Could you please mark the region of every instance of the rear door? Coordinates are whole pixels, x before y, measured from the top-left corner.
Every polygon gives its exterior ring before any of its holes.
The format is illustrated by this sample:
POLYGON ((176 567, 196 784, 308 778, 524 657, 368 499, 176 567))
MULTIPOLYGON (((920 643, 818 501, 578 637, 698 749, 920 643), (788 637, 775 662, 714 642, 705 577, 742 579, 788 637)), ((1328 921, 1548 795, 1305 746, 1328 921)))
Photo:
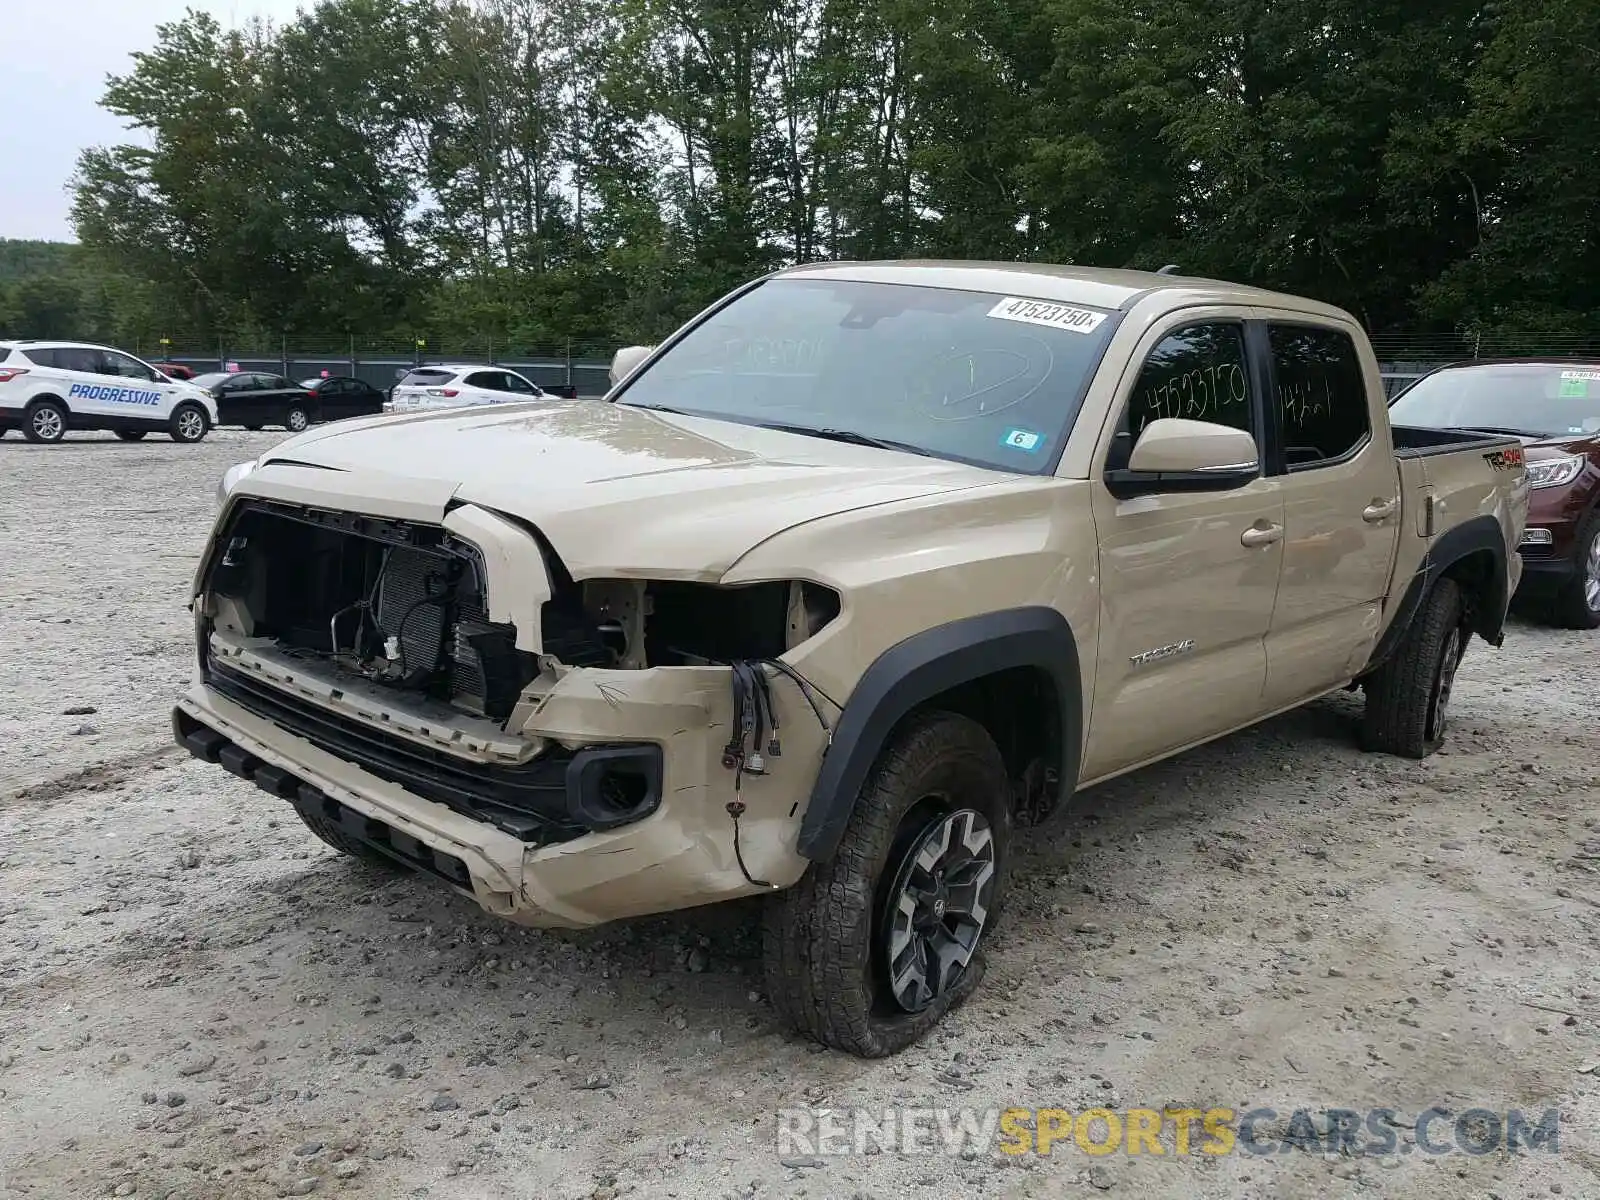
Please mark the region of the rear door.
POLYGON ((1269 321, 1256 345, 1267 362, 1275 445, 1268 463, 1281 485, 1285 506, 1284 565, 1267 643, 1268 672, 1266 708, 1280 708, 1343 685, 1366 663, 1377 640, 1396 553, 1401 509, 1399 476, 1386 420, 1373 421, 1373 397, 1383 395, 1377 364, 1351 330, 1334 325, 1286 320, 1269 321))
POLYGON ((500 371, 487 369, 468 373, 462 381, 463 394, 471 404, 504 403, 510 401, 504 373, 500 371))
POLYGON ((280 398, 273 386, 273 377, 258 373, 242 372, 223 382, 219 408, 220 422, 256 428, 282 422, 280 398))
POLYGON ((39 361, 47 361, 60 380, 59 389, 72 413, 98 419, 112 415, 115 411, 107 396, 111 383, 101 372, 100 353, 92 347, 65 346, 35 352, 39 361))
MULTIPOLYGON (((1264 641, 1271 621, 1282 559, 1283 505, 1278 482, 1262 475, 1243 487, 1218 492, 1178 492, 1118 499, 1101 483, 1093 491, 1093 511, 1100 552, 1101 634, 1083 775, 1086 780, 1100 778, 1237 727, 1259 716, 1266 669, 1264 641)), ((1147 423, 1162 416, 1205 420, 1247 430, 1264 446, 1266 421, 1262 382, 1246 355, 1246 311, 1209 308, 1172 316, 1145 336, 1133 359, 1138 371, 1119 385, 1118 422, 1096 466, 1097 471, 1125 466, 1131 446, 1147 423)))
POLYGON ((353 395, 349 387, 350 381, 342 377, 332 377, 319 381, 315 389, 315 403, 321 420, 328 421, 343 419, 351 414, 351 402, 353 395))

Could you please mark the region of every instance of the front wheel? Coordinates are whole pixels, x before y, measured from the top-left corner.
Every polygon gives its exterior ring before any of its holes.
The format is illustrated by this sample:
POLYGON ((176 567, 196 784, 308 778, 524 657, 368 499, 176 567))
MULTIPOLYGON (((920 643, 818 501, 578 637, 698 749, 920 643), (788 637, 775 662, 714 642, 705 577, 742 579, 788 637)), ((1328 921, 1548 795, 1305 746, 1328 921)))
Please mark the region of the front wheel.
POLYGON ((1451 579, 1440 579, 1433 587, 1393 656, 1365 681, 1366 701, 1363 725, 1363 744, 1368 750, 1417 759, 1426 758, 1439 748, 1444 738, 1455 676, 1471 633, 1464 625, 1464 605, 1458 585, 1451 579))
POLYGON ((210 422, 205 411, 199 404, 186 403, 178 406, 171 416, 169 423, 169 435, 173 441, 183 443, 196 443, 202 440, 210 428, 210 422))
POLYGON ((827 862, 813 864, 797 885, 770 901, 764 937, 767 992, 780 1017, 794 1029, 828 1046, 864 1057, 884 1057, 911 1046, 972 993, 985 973, 982 941, 997 919, 1006 884, 1011 818, 1007 772, 995 744, 981 725, 951 713, 927 713, 905 723, 881 755, 860 794, 838 849, 827 862))
POLYGON ((1600 626, 1600 515, 1592 515, 1579 532, 1575 542, 1574 565, 1576 574, 1564 583, 1554 602, 1552 615, 1560 625, 1574 629, 1594 629, 1600 626))

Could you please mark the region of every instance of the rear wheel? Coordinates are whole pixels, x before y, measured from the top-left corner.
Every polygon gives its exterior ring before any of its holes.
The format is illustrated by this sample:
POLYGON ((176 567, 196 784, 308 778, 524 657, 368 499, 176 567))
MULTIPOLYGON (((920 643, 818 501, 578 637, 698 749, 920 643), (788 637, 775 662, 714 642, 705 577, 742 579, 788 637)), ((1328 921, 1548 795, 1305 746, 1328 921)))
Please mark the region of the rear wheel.
POLYGON ((57 443, 63 439, 68 423, 68 412, 64 405, 53 399, 38 400, 28 408, 24 418, 23 431, 26 440, 35 443, 57 443))
POLYGON ((1554 599, 1552 615, 1559 624, 1573 629, 1592 629, 1600 627, 1600 514, 1594 514, 1582 526, 1575 541, 1574 576, 1564 584, 1554 599))
POLYGON ((1458 585, 1451 579, 1440 579, 1429 593, 1392 658, 1367 679, 1362 742, 1367 750, 1420 759, 1430 756, 1442 743, 1446 729, 1455 675, 1471 634, 1464 624, 1464 605, 1458 585))
POLYGON ((836 853, 829 861, 812 865, 797 885, 771 900, 764 936, 768 996, 779 1015, 796 1030, 828 1046, 865 1057, 882 1057, 910 1047, 975 990, 985 970, 981 941, 996 921, 1005 888, 1011 820, 1008 779, 1000 754, 983 726, 957 714, 931 713, 908 720, 881 755, 861 793, 836 853))
POLYGON ((305 407, 297 404, 290 407, 287 411, 285 417, 285 428, 291 432, 297 433, 305 430, 309 425, 309 416, 305 407))
POLYGON ((115 436, 120 440, 127 442, 134 442, 142 439, 146 436, 147 430, 131 429, 127 428, 114 430, 115 436))
POLYGON ((198 403, 182 403, 174 410, 169 421, 169 435, 173 441, 183 443, 197 443, 205 437, 210 427, 209 419, 205 411, 198 403))

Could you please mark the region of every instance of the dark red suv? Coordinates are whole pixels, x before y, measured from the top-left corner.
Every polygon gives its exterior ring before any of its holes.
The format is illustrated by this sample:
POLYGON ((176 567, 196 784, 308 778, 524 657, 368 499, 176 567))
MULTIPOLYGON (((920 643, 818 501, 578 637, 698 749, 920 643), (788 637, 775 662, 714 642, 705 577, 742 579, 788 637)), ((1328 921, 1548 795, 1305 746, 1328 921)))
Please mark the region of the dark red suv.
POLYGON ((1391 404, 1391 420, 1396 424, 1441 428, 1460 428, 1516 434, 1524 440, 1530 488, 1530 513, 1520 550, 1525 570, 1517 598, 1535 603, 1560 624, 1574 628, 1600 627, 1600 393, 1600 360, 1527 359, 1468 363, 1438 369, 1418 380, 1391 404))

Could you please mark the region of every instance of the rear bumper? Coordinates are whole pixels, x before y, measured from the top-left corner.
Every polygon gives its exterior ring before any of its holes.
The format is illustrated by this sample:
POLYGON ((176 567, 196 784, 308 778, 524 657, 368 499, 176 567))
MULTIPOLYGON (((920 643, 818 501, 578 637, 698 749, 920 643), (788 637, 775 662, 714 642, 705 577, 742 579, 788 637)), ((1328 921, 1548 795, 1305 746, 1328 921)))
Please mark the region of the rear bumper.
MULTIPOLYGON (((697 742, 664 748, 663 795, 651 815, 618 828, 587 833, 555 844, 532 845, 494 825, 420 795, 280 727, 198 681, 179 700, 173 714, 175 740, 197 758, 219 765, 296 808, 316 812, 378 851, 441 880, 491 913, 524 925, 580 928, 619 919, 701 905, 766 891, 748 882, 733 853, 732 824, 721 794, 732 786, 706 773, 697 742)), ((742 823, 743 852, 753 875, 782 886, 796 881, 807 863, 793 850, 797 820, 783 806, 754 804, 742 823)), ((753 781, 746 781, 745 797, 755 801, 753 781)))

